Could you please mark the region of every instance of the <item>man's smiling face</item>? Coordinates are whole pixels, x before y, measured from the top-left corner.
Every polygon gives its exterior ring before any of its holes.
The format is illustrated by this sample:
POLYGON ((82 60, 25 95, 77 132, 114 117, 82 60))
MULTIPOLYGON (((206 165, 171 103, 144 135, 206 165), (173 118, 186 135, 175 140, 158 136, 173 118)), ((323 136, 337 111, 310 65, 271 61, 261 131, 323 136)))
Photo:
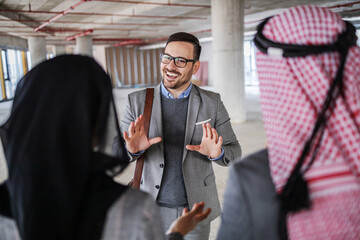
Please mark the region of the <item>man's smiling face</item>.
MULTIPOLYGON (((175 65, 173 60, 168 64, 161 63, 161 74, 163 78, 163 84, 169 91, 174 90, 181 92, 185 90, 190 84, 192 74, 196 72, 199 66, 199 62, 193 63, 189 61, 184 68, 180 68, 175 65)), ((170 42, 166 47, 164 53, 169 55, 173 57, 180 57, 192 60, 194 56, 194 47, 191 43, 185 42, 176 41, 174 42, 170 42)))

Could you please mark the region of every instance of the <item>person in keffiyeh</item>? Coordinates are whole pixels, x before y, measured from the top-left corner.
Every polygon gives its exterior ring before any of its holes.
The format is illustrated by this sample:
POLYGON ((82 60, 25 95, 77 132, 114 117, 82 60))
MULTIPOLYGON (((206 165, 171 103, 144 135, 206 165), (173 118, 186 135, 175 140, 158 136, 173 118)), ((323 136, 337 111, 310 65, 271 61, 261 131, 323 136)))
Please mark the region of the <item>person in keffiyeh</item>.
MULTIPOLYGON (((311 204, 311 208, 295 213, 290 213, 287 220, 289 237, 295 239, 360 239, 360 82, 360 47, 352 46, 348 51, 342 77, 343 87, 341 96, 337 97, 333 111, 327 122, 319 148, 312 166, 304 174, 304 178, 308 185, 311 204)), ((257 59, 258 72, 261 95, 261 101, 263 117, 267 138, 271 175, 278 193, 282 190, 304 147, 306 140, 310 138, 315 122, 327 95, 329 87, 336 76, 340 63, 340 54, 338 50, 317 55, 308 55, 304 57, 284 58, 273 57, 259 52, 257 59)), ((264 27, 262 32, 267 39, 280 43, 296 45, 328 45, 336 41, 339 34, 346 30, 346 25, 340 16, 327 9, 311 6, 302 6, 290 9, 270 19, 264 27)), ((309 162, 310 156, 305 161, 304 167, 309 162)))
MULTIPOLYGON (((255 43, 260 51, 257 52, 257 66, 260 89, 260 98, 267 141, 267 151, 261 151, 238 162, 229 173, 233 188, 237 182, 242 193, 238 195, 238 205, 243 204, 249 207, 242 207, 246 215, 242 214, 239 224, 248 225, 250 229, 238 234, 246 233, 245 239, 261 239, 260 234, 269 233, 267 239, 360 239, 360 54, 360 49, 356 44, 355 30, 352 25, 343 21, 339 15, 324 8, 313 6, 299 6, 287 10, 267 20, 255 36, 255 43), (260 171, 250 165, 271 171, 269 177, 260 176, 260 171), (268 192, 260 190, 263 185, 268 183, 271 179, 275 186, 268 186, 268 192), (263 205, 268 206, 258 213, 255 208, 263 205), (250 179, 255 176, 254 185, 250 185, 250 179), (283 229, 276 233, 271 230, 276 228, 283 229), (241 177, 240 171, 249 178, 241 177), (285 195, 296 196, 292 199, 285 195), (283 216, 284 220, 277 221, 283 216)), ((225 194, 223 225, 229 220, 229 199, 233 191, 227 190, 225 194)), ((220 228, 219 236, 226 231, 220 228)))

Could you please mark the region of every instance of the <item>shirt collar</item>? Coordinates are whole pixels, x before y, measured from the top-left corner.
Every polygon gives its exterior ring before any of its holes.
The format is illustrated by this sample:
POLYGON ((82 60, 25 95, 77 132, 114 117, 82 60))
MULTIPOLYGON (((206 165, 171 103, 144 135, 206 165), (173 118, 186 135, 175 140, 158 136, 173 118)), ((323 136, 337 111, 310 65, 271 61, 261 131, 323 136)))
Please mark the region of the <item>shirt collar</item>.
MULTIPOLYGON (((161 94, 165 97, 171 99, 175 99, 175 97, 173 97, 173 96, 166 88, 163 84, 163 82, 161 82, 161 94)), ((178 99, 187 98, 190 94, 192 87, 192 83, 190 83, 189 87, 183 92, 179 95, 178 99)))

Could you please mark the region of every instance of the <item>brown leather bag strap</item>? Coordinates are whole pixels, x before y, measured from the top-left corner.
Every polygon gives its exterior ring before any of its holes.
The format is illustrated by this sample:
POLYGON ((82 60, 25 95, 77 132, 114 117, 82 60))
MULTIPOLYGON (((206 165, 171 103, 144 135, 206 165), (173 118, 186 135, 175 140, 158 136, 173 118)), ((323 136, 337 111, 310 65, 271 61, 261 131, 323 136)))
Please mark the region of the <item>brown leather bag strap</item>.
MULTIPOLYGON (((147 134, 148 136, 152 107, 153 104, 154 88, 147 88, 146 93, 145 103, 143 116, 144 122, 144 130, 147 134)), ((135 168, 134 179, 132 186, 134 188, 138 189, 140 188, 140 184, 142 173, 143 166, 145 157, 145 153, 137 160, 135 168)))

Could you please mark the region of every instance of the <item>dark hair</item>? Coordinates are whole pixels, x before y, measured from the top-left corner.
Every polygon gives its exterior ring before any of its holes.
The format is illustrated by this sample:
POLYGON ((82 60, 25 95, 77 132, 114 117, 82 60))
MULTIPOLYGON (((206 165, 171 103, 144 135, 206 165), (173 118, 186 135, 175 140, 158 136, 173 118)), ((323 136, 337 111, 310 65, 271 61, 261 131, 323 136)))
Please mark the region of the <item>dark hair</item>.
POLYGON ((198 38, 191 34, 184 32, 178 32, 169 36, 165 48, 171 42, 179 41, 183 42, 187 42, 191 43, 194 47, 194 53, 193 51, 194 58, 195 60, 199 60, 200 55, 201 51, 201 47, 198 38))

